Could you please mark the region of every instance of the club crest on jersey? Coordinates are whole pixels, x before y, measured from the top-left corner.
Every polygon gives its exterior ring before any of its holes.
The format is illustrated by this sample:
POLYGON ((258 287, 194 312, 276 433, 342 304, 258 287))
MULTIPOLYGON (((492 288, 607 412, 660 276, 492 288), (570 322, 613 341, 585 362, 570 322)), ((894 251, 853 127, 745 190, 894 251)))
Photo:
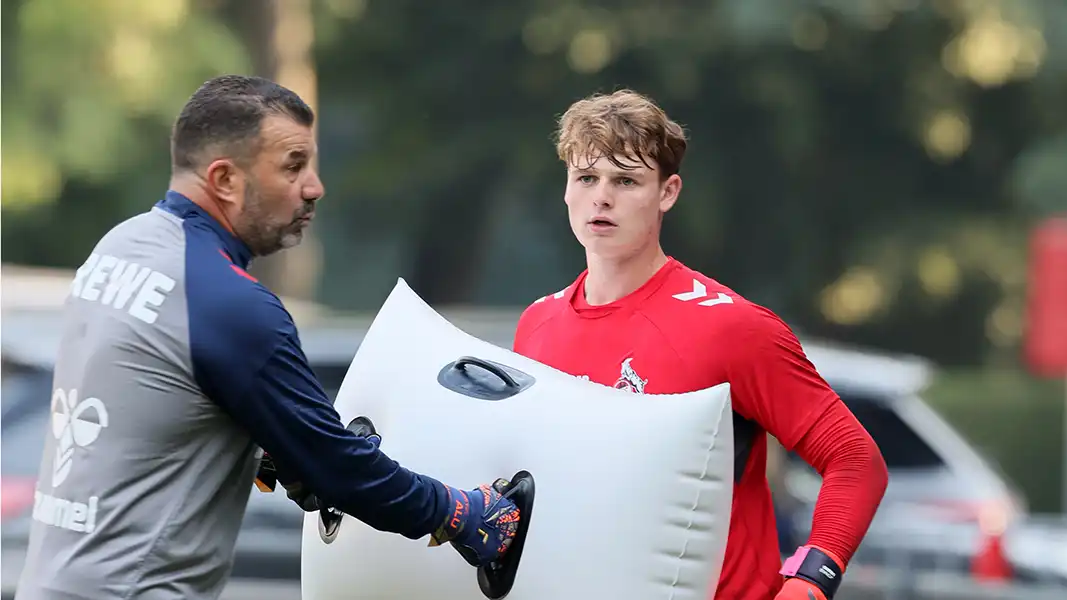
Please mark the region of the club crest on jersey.
POLYGON ((639 394, 643 394, 648 380, 642 379, 631 364, 634 358, 630 357, 625 359, 622 363, 620 376, 613 386, 616 389, 628 391, 639 394))

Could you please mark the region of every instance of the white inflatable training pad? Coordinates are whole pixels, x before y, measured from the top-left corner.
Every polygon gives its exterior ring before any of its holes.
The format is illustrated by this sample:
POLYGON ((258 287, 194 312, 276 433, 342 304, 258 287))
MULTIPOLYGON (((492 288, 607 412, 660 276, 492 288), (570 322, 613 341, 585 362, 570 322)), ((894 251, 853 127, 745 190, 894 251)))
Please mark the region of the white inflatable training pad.
MULTIPOLYGON (((733 487, 733 432, 728 384, 688 394, 643 396, 578 379, 464 333, 445 320, 400 280, 375 318, 339 390, 336 407, 344 424, 360 416, 369 417, 382 437, 381 449, 403 466, 466 490, 525 469, 534 476, 536 492, 527 538, 509 600, 706 600, 718 579, 726 543, 733 487), (514 381, 508 384, 490 371, 496 366, 514 381)), ((302 596, 304 600, 482 600, 475 572, 450 546, 427 548, 428 537, 417 541, 381 532, 345 515, 333 537, 323 536, 319 512, 306 514, 302 548, 302 596)))

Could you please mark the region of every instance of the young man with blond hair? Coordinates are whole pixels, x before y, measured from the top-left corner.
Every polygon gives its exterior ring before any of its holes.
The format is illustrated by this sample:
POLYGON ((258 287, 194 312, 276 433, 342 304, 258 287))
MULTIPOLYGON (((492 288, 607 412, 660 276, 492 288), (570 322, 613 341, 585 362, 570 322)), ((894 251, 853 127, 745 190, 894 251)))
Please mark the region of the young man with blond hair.
POLYGON ((791 329, 776 314, 665 254, 660 242, 661 219, 676 203, 683 185, 679 172, 687 147, 686 132, 649 98, 626 89, 609 95, 595 95, 574 103, 559 120, 557 153, 568 169, 564 200, 573 232, 586 251, 587 267, 569 287, 532 303, 521 316, 515 336, 514 351, 569 373, 634 393, 665 394, 688 392, 730 382, 735 436, 735 486, 730 528, 722 572, 713 597, 722 600, 825 600, 832 597, 881 500, 888 479, 885 463, 873 440, 812 365, 791 329), (824 478, 815 509, 810 539, 782 566, 766 473, 767 433, 813 466, 824 478))

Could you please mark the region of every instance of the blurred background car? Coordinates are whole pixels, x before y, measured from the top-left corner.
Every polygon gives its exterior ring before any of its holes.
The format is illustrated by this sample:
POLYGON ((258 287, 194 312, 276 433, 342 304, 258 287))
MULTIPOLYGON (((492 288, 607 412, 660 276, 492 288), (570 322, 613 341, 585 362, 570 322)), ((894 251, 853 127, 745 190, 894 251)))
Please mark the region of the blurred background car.
MULTIPOLYGON (((1046 521, 1040 527, 1032 520, 1024 497, 995 464, 977 450, 922 399, 935 371, 930 363, 916 357, 893 355, 834 345, 804 343, 808 356, 877 443, 888 466, 889 480, 883 502, 854 558, 855 563, 906 570, 914 569, 961 575, 978 574, 990 579, 1067 584, 1067 538, 1061 522, 1046 521)), ((822 478, 793 452, 784 459, 782 485, 775 501, 791 507, 783 524, 791 541, 807 539, 822 478)))

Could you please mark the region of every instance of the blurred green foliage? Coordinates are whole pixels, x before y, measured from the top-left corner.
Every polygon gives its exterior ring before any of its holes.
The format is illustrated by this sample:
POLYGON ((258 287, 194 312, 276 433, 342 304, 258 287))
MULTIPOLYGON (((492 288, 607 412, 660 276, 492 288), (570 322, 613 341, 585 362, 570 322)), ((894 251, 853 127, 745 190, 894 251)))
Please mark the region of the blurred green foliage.
MULTIPOLYGON (((190 93, 202 81, 220 72, 248 70, 245 49, 212 14, 193 10, 185 0, 102 0, 91 2, 76 0, 32 0, 4 3, 3 58, 4 172, 3 209, 16 223, 26 211, 51 207, 70 193, 69 185, 120 187, 131 176, 144 169, 146 156, 167 151, 166 131, 190 93)), ((112 219, 133 207, 102 197, 92 199, 96 210, 109 212, 112 219)), ((166 172, 152 171, 155 187, 166 172)), ((80 255, 83 249, 72 249, 70 259, 80 255)), ((52 218, 62 228, 64 219, 52 218)))
POLYGON ((993 369, 959 369, 941 373, 924 397, 939 412, 960 431, 963 436, 983 453, 1008 480, 1012 481, 1025 496, 1033 512, 1059 512, 1063 506, 1061 477, 1064 470, 1064 411, 1067 406, 1063 382, 1035 380, 1019 369, 997 368, 993 369))
MULTIPOLYGON (((1051 428, 1058 405, 1041 383, 1002 373, 1018 368, 1026 292, 1026 236, 1037 218, 1067 209, 1067 3, 1059 0, 542 0, 508 3, 473 0, 458 5, 407 0, 313 0, 321 165, 328 191, 315 226, 326 252, 319 299, 343 309, 374 309, 401 275, 433 304, 475 303, 522 306, 569 283, 583 266, 583 254, 569 232, 562 200, 563 174, 551 141, 555 119, 574 99, 628 86, 654 96, 692 135, 681 200, 666 220, 666 251, 779 313, 803 333, 923 355, 950 367, 989 366, 988 374, 945 388, 943 408, 980 438, 999 439, 970 418, 980 410, 1022 424, 1021 406, 1033 406, 1033 422, 1051 428), (1011 394, 995 393, 1001 377, 1022 382, 1011 394)), ((268 0, 2 0, 3 175, 2 252, 8 262, 74 267, 105 230, 160 198, 168 177, 168 128, 182 103, 201 81, 224 72, 251 72, 265 54, 248 25, 270 9, 268 0)), ((1035 491, 1038 505, 1051 497, 1035 491)))
POLYGON ((628 86, 654 95, 692 134, 682 199, 666 220, 667 251, 777 311, 808 333, 923 354, 949 365, 1016 362, 1024 323, 1026 235, 1035 218, 1067 208, 1067 170, 1058 169, 1067 126, 1067 4, 1051 1, 731 0, 684 2, 546 0, 508 5, 473 1, 464 11, 407 0, 352 2, 342 18, 327 9, 318 13, 321 102, 325 173, 336 194, 323 205, 327 269, 321 292, 330 303, 375 307, 400 274, 432 303, 521 304, 563 286, 583 267, 582 253, 568 231, 562 200, 563 173, 550 141, 555 118, 571 101, 593 92, 628 86))

